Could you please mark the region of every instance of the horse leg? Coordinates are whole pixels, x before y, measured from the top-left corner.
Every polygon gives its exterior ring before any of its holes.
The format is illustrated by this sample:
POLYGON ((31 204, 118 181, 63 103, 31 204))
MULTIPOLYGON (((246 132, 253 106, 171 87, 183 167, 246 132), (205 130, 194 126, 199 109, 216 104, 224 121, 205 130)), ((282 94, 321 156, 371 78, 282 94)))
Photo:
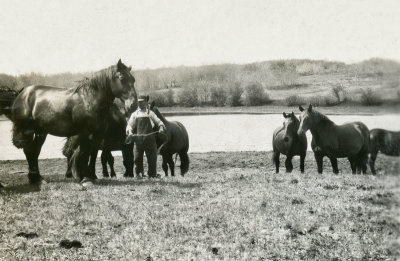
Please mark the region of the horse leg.
POLYGON ((71 157, 67 157, 67 170, 65 174, 65 177, 68 178, 72 178, 71 162, 71 157))
POLYGON ((171 176, 175 176, 175 172, 174 171, 175 165, 173 159, 173 154, 169 154, 167 160, 168 160, 168 164, 171 172, 171 176))
POLYGON ((338 174, 339 173, 338 168, 337 158, 335 157, 329 157, 333 171, 334 174, 338 174))
POLYGON ((300 154, 300 167, 301 173, 304 173, 305 165, 305 160, 306 154, 302 154, 301 156, 300 154))
POLYGON ((287 173, 291 173, 293 169, 292 158, 294 157, 291 155, 287 155, 285 162, 286 171, 287 173))
POLYGON ((114 168, 114 157, 112 155, 111 151, 108 151, 108 155, 107 159, 109 160, 107 160, 110 167, 111 177, 116 177, 116 174, 114 168))
POLYGON ((317 153, 314 152, 314 156, 317 164, 317 169, 319 174, 322 174, 323 170, 323 156, 321 154, 317 153))
POLYGON ((359 159, 360 169, 361 169, 363 174, 366 174, 367 172, 368 153, 368 148, 366 148, 364 147, 360 152, 358 157, 359 159))
POLYGON ((124 146, 123 144, 122 150, 123 164, 125 168, 125 172, 123 176, 126 177, 133 177, 133 165, 134 167, 133 160, 133 144, 125 144, 124 146))
POLYGON ((97 177, 95 173, 96 172, 95 167, 98 151, 98 149, 95 149, 92 147, 89 160, 89 164, 87 177, 91 179, 97 179, 97 177))
POLYGON ((351 157, 348 158, 348 159, 350 163, 352 172, 352 174, 356 174, 356 167, 357 161, 357 157, 353 156, 351 157))
POLYGON ((377 157, 377 153, 373 152, 371 152, 369 159, 369 164, 371 172, 374 176, 375 174, 376 176, 375 163, 377 157))
POLYGON ((29 168, 28 176, 30 183, 36 183, 41 182, 42 178, 39 171, 38 161, 38 157, 40 153, 42 146, 45 141, 47 134, 45 133, 37 132, 32 142, 27 145, 23 148, 24 153, 28 162, 29 168))
POLYGON ((100 144, 102 140, 98 135, 89 135, 89 139, 90 149, 91 153, 90 154, 89 168, 88 172, 87 177, 91 179, 97 179, 95 166, 96 164, 97 156, 100 145, 100 144))
POLYGON ((165 174, 165 176, 168 176, 168 166, 167 161, 168 163, 167 157, 164 153, 162 156, 162 168, 165 174))
POLYGON ((90 141, 87 136, 83 134, 79 136, 79 146, 75 151, 71 159, 72 161, 72 173, 75 179, 79 181, 79 182, 83 180, 87 176, 88 166, 88 161, 90 156, 91 150, 90 141))
POLYGON ((27 124, 22 124, 26 127, 24 127, 16 124, 13 124, 12 135, 12 142, 15 147, 19 148, 23 148, 27 146, 29 146, 29 144, 33 142, 34 138, 35 131, 29 128, 29 125, 25 126, 27 124))
POLYGON ((107 154, 107 150, 103 148, 101 155, 101 159, 102 169, 103 177, 109 177, 109 175, 107 167, 107 159, 108 155, 107 154))
POLYGON ((279 173, 279 169, 280 161, 279 156, 280 158, 280 152, 278 151, 274 151, 273 154, 273 160, 275 164, 276 169, 276 173, 279 173))

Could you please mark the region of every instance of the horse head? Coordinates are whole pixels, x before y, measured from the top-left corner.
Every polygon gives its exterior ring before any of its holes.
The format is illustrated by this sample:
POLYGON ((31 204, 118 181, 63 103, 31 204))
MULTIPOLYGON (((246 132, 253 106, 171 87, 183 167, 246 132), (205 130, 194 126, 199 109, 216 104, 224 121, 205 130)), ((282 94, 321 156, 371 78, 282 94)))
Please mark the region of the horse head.
POLYGON ((134 97, 137 99, 137 96, 134 87, 135 79, 131 73, 131 67, 128 67, 120 61, 122 60, 120 58, 117 64, 118 65, 113 66, 114 74, 111 85, 111 91, 114 96, 118 98, 122 98, 124 100, 134 97))
POLYGON ((284 142, 288 143, 292 143, 296 136, 297 136, 297 132, 299 125, 299 121, 293 112, 289 114, 287 114, 284 112, 283 111, 283 115, 285 119, 284 123, 283 123, 285 131, 284 134, 284 142))
POLYGON ((311 103, 306 111, 300 104, 299 109, 302 113, 300 117, 300 125, 297 132, 298 135, 303 135, 311 128, 315 125, 315 121, 314 112, 312 108, 312 107, 311 103))

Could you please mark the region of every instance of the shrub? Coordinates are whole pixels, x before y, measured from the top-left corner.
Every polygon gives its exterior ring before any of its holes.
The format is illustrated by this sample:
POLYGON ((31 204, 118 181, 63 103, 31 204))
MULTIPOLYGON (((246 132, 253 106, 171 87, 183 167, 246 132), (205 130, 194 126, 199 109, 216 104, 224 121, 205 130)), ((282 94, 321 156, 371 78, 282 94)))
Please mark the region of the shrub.
POLYGON ((210 91, 211 93, 211 105, 216 106, 224 106, 226 101, 227 97, 225 90, 221 87, 212 87, 210 91))
POLYGON ((243 89, 241 88, 239 83, 235 83, 233 86, 229 87, 227 91, 227 95, 226 104, 229 106, 233 106, 233 107, 242 105, 241 101, 241 97, 243 93, 243 89))
POLYGON ((257 106, 267 104, 271 102, 269 96, 265 91, 261 84, 254 83, 247 86, 245 88, 241 98, 242 104, 246 106, 257 106))
POLYGON ((197 91, 196 89, 192 87, 193 88, 182 88, 180 92, 178 94, 178 98, 179 104, 180 106, 189 107, 193 107, 198 105, 199 104, 197 91))
POLYGON ((298 95, 290 95, 292 96, 288 96, 285 100, 285 104, 288 106, 297 106, 305 103, 305 102, 304 98, 303 98, 298 95))
POLYGON ((317 96, 312 96, 307 98, 305 103, 309 103, 316 106, 333 106, 338 104, 336 100, 331 96, 315 95, 317 96))
POLYGON ((174 93, 173 89, 169 89, 165 94, 165 99, 167 106, 173 106, 175 104, 174 99, 174 93))
POLYGON ((171 89, 167 90, 169 91, 159 92, 161 91, 156 91, 149 94, 151 100, 155 102, 159 108, 160 107, 172 106, 174 105, 173 94, 173 90, 171 89))
POLYGON ((331 91, 332 95, 336 98, 337 104, 338 104, 346 100, 346 92, 343 86, 343 85, 339 84, 341 85, 337 85, 333 87, 332 87, 331 91))
POLYGON ((375 93, 369 88, 362 90, 361 99, 360 101, 362 105, 369 106, 374 106, 379 105, 383 102, 382 101, 378 94, 375 93))

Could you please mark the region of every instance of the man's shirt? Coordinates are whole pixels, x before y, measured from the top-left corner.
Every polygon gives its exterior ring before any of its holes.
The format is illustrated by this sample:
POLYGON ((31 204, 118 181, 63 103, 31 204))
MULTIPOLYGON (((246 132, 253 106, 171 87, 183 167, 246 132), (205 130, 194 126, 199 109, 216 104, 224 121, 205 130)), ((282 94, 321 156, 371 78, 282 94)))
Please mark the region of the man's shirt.
POLYGON ((163 126, 165 129, 165 125, 163 123, 157 116, 154 112, 150 110, 150 112, 147 108, 143 110, 142 111, 139 107, 135 112, 132 113, 128 121, 126 130, 128 133, 128 130, 132 131, 134 121, 136 118, 145 117, 149 117, 152 127, 155 125, 159 127, 163 126))

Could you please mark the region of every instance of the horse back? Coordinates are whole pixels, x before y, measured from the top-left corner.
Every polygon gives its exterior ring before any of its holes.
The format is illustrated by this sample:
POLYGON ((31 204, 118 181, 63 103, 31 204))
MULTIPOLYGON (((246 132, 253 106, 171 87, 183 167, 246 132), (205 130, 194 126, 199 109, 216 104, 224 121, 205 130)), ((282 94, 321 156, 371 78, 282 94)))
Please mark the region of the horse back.
POLYGON ((398 132, 390 131, 382 129, 372 129, 370 132, 370 152, 372 153, 376 153, 380 151, 384 154, 391 156, 400 156, 400 132, 398 132))

